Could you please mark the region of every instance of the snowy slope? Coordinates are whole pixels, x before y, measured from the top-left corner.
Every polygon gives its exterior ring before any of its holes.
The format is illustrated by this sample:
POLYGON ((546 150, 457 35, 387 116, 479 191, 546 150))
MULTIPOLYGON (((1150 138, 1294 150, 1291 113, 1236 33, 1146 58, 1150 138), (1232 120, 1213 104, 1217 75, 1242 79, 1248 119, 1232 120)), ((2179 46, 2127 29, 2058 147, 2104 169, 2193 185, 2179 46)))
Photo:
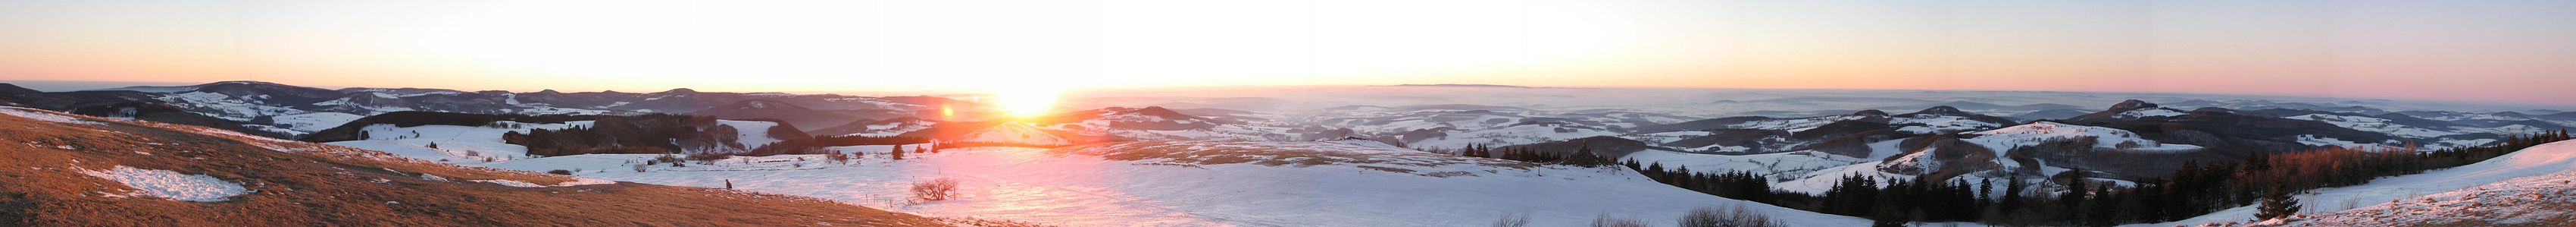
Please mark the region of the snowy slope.
POLYGON ((2118 129, 2101 127, 2075 125, 2052 122, 2037 122, 2033 123, 1985 131, 1967 133, 1981 136, 1964 140, 1992 149, 1997 152, 1998 157, 2005 157, 2002 153, 2018 146, 2024 146, 2051 139, 2063 139, 2081 137, 2091 137, 2097 139, 2094 147, 2106 149, 2123 149, 2122 144, 2132 144, 2136 146, 2124 149, 2135 152, 2183 152, 2197 150, 2202 147, 2185 144, 2164 144, 2140 137, 2136 133, 2118 129))
POLYGON ((1505 145, 1528 144, 1555 141, 1559 141, 1596 136, 1614 136, 1619 134, 1600 130, 1565 128, 1541 125, 1518 125, 1508 127, 1469 131, 1451 132, 1446 136, 1421 141, 1410 144, 1415 147, 1436 148, 1462 148, 1471 145, 1505 145))
POLYGON ((1829 116, 1806 118, 1782 119, 1777 119, 1753 121, 1727 126, 1727 128, 1750 129, 1762 129, 1796 131, 1804 131, 1836 122, 1851 120, 1857 120, 1872 117, 1863 115, 1836 115, 1834 116, 1829 116))
MULTIPOLYGON (((2376 179, 2367 184, 2345 187, 2318 189, 2299 197, 2309 213, 2334 212, 2357 208, 2341 206, 2349 202, 2365 207, 2402 199, 2506 181, 2510 179, 2576 170, 2576 140, 2544 144, 2478 163, 2417 174, 2376 179)), ((2154 226, 2191 225, 2220 222, 2245 222, 2253 219, 2254 205, 2223 210, 2210 214, 2170 223, 2132 225, 2137 226, 2154 226)))
POLYGON ((1920 134, 1930 134, 1944 132, 1952 132, 1994 128, 2003 126, 1993 122, 1977 121, 1961 116, 1939 115, 1919 115, 1910 117, 1897 117, 1891 118, 1890 124, 1901 125, 1908 125, 1899 128, 1898 131, 1920 134), (1920 125, 1909 125, 1911 124, 1922 124, 1920 125))
POLYGON ((970 132, 961 137, 962 142, 1012 143, 1042 145, 1062 145, 1071 143, 1065 139, 1048 133, 1042 129, 1022 123, 1004 123, 970 132))
POLYGON ((487 161, 503 161, 525 157, 528 149, 524 146, 503 143, 502 134, 513 132, 525 133, 534 129, 558 130, 573 127, 588 127, 593 121, 572 121, 559 124, 535 124, 512 122, 500 122, 500 124, 515 125, 510 127, 465 126, 443 125, 426 125, 410 127, 398 127, 388 124, 371 125, 362 129, 371 137, 358 140, 330 142, 325 144, 339 145, 386 152, 410 158, 448 163, 477 163, 487 161), (434 143, 438 148, 429 148, 434 143))
POLYGON ((528 159, 480 165, 523 170, 583 169, 575 175, 620 181, 702 187, 726 187, 728 180, 735 189, 815 197, 931 216, 991 218, 1070 226, 1486 226, 1501 214, 1531 215, 1534 226, 1574 226, 1603 215, 1664 222, 1696 207, 1743 205, 1792 224, 1820 226, 1857 226, 1867 222, 1857 218, 1819 214, 1717 197, 1659 184, 1626 169, 1549 166, 1418 152, 1374 143, 1303 142, 1159 142, 1149 141, 1045 150, 1029 148, 989 148, 953 149, 938 153, 914 154, 899 162, 872 155, 850 164, 834 163, 813 155, 742 157, 683 167, 651 166, 648 172, 631 171, 632 165, 652 155, 578 155, 528 159), (913 202, 905 191, 912 183, 940 177, 960 181, 960 200, 913 202))
POLYGON ((753 149, 773 143, 782 141, 782 139, 772 137, 769 133, 770 129, 779 125, 777 122, 762 121, 716 120, 720 124, 733 127, 737 133, 737 140, 743 145, 745 149, 753 149))
POLYGON ((2287 226, 2354 226, 2377 225, 2442 225, 2465 226, 2488 225, 2541 225, 2576 222, 2576 192, 2576 175, 2576 171, 2562 171, 2546 175, 2517 178, 2511 180, 2348 210, 2330 213, 2308 214, 2293 221, 2282 221, 2287 226))
POLYGON ((1716 173, 1743 171, 1766 175, 1775 179, 1797 178, 1816 171, 1867 162, 1875 159, 1856 158, 1813 151, 1803 151, 1746 155, 1698 154, 1656 150, 1643 150, 1624 156, 1623 160, 1649 164, 1660 164, 1666 168, 1687 168, 1695 172, 1716 173))
POLYGON ((273 120, 273 125, 305 133, 319 131, 339 126, 363 117, 359 115, 333 112, 317 112, 311 113, 275 116, 273 120))
POLYGON ((2428 138, 2462 134, 2462 133, 2420 128, 2394 123, 2386 119, 2369 117, 2322 114, 2310 114, 2297 116, 2285 117, 2290 119, 2309 120, 2323 122, 2342 127, 2365 131, 2382 133, 2397 136, 2412 138, 2428 138))
POLYGON ((2153 117, 2168 117, 2184 115, 2184 111, 2167 108, 2142 108, 2121 113, 2116 117, 2127 119, 2153 117))

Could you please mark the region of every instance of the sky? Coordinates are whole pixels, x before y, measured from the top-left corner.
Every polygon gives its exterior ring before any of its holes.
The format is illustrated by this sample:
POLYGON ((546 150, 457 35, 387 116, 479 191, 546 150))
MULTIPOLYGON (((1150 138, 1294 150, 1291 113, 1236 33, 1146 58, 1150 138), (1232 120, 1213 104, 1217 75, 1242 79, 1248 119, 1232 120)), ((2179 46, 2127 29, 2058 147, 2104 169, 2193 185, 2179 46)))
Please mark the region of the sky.
POLYGON ((656 91, 682 87, 705 91, 855 92, 970 92, 1269 85, 1494 84, 1567 87, 1664 87, 2088 91, 2242 94, 2559 104, 2576 102, 2576 1, 1782 1, 1648 0, 988 1, 48 1, 0 0, 0 80, 42 81, 196 82, 255 80, 324 87, 424 87, 472 90, 656 91))

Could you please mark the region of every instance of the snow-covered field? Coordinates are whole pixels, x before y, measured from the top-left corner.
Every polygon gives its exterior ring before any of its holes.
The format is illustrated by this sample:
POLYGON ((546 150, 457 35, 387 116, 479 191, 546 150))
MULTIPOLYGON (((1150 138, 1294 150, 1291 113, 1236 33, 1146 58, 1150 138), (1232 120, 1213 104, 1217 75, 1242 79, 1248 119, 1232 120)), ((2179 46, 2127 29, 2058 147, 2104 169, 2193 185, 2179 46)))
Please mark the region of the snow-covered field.
MULTIPOLYGON (((2566 172, 2576 169, 2576 140, 2541 145, 2478 163, 2423 173, 2377 179, 2362 185, 2320 189, 2298 196, 2305 208, 2304 213, 2328 213, 2375 206, 2393 201, 2504 182, 2512 179, 2566 172), (2343 204, 2356 204, 2348 207, 2343 204)), ((2247 222, 2253 220, 2254 205, 2218 211, 2214 213, 2170 223, 2130 225, 2135 226, 2164 226, 2227 222, 2247 222)), ((2424 206, 2438 203, 2405 203, 2391 206, 2424 206)), ((2454 215, 2466 213, 2435 213, 2427 215, 2454 215)), ((2546 183, 2523 186, 2545 187, 2546 183)), ((2381 211, 2389 208, 2369 208, 2381 211)), ((2470 193, 2479 193, 2473 188, 2470 193)))
POLYGON ((319 131, 339 126, 364 117, 364 116, 352 114, 331 112, 316 112, 314 113, 298 114, 277 116, 272 119, 274 125, 302 132, 312 132, 319 131))
POLYGON ((2096 138, 2095 147, 2109 149, 2123 149, 2134 152, 2179 152, 2196 151, 2202 147, 2185 144, 2165 144, 2139 137, 2136 133, 2118 129, 2091 126, 2073 125, 2051 122, 2034 122, 2036 123, 1970 133, 1984 135, 1966 140, 1986 147, 1996 152, 1996 157, 2005 157, 2005 152, 2015 147, 2053 139, 2069 139, 2079 137, 2096 138))
POLYGON ((503 143, 502 134, 512 132, 524 133, 534 129, 544 129, 557 130, 574 127, 588 127, 593 121, 571 121, 557 124, 535 124, 511 122, 501 122, 513 126, 507 127, 437 125, 427 125, 408 127, 398 127, 388 124, 369 125, 361 129, 370 136, 360 140, 330 142, 326 144, 339 145, 386 152, 422 160, 449 163, 476 163, 490 161, 503 161, 526 157, 527 148, 519 145, 503 143))
MULTIPOLYGON (((781 155, 683 163, 687 166, 652 165, 643 173, 632 169, 656 155, 579 155, 461 164, 534 171, 575 170, 582 177, 644 183, 745 190, 823 198, 884 209, 934 216, 982 218, 1073 226, 1485 226, 1504 214, 1530 216, 1534 226, 1567 226, 1583 224, 1603 215, 1665 222, 1693 208, 1746 206, 1793 224, 1821 226, 1857 226, 1867 222, 1857 218, 1819 214, 1717 197, 1663 185, 1623 168, 1586 168, 1513 164, 1498 160, 1433 154, 1370 143, 1302 142, 1174 142, 1108 149, 1088 146, 1050 150, 1026 148, 971 148, 927 154, 907 154, 905 161, 890 160, 879 151, 845 165, 817 155, 781 155), (960 181, 958 200, 918 201, 906 190, 914 183, 943 178, 960 181), (1228 162, 1255 154, 1262 158, 1240 160, 1280 162, 1228 162)), ((870 151, 886 147, 862 147, 849 150, 870 151)), ((395 152, 404 155, 428 154, 420 152, 395 152)))

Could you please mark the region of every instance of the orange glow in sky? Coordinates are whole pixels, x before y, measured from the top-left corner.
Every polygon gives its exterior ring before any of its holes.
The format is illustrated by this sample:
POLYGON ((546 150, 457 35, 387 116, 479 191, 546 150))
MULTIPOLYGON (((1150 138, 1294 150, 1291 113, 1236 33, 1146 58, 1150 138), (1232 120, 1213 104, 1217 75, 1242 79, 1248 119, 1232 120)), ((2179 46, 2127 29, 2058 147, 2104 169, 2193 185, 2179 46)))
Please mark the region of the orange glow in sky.
POLYGON ((203 82, 246 79, 326 87, 424 87, 474 90, 657 91, 683 87, 705 91, 881 94, 994 93, 1015 114, 1039 113, 1050 95, 1017 94, 1139 87, 1266 85, 1368 85, 1450 83, 1577 87, 1673 87, 2115 91, 2260 94, 2576 104, 2575 76, 2576 16, 2576 1, 1633 1, 1351 0, 1283 1, 1129 0, 1051 1, 1019 0, 911 1, 14 1, 0 2, 0 80, 203 82))

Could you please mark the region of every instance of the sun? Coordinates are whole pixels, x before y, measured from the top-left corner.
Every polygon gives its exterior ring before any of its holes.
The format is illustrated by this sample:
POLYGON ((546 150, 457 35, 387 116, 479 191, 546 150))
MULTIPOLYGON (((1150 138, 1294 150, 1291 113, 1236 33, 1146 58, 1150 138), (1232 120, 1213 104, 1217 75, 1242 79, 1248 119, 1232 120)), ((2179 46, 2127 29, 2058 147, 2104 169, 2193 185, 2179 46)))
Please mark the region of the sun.
POLYGON ((1033 117, 1046 115, 1051 113, 1064 89, 1062 87, 1030 84, 1026 85, 998 86, 993 92, 995 96, 995 103, 1011 116, 1021 118, 1033 117))

